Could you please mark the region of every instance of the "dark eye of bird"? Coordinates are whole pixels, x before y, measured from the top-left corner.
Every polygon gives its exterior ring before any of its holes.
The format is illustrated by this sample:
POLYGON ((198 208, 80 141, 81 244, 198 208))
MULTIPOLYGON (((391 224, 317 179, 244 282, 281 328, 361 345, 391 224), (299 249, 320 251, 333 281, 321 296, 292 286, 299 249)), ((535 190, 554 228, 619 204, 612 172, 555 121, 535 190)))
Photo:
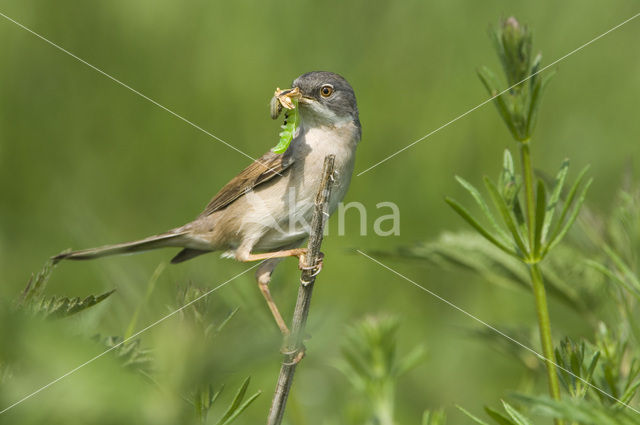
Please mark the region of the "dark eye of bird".
POLYGON ((323 87, 322 85, 320 92, 323 97, 329 97, 333 92, 333 87, 330 85, 324 85, 323 87))

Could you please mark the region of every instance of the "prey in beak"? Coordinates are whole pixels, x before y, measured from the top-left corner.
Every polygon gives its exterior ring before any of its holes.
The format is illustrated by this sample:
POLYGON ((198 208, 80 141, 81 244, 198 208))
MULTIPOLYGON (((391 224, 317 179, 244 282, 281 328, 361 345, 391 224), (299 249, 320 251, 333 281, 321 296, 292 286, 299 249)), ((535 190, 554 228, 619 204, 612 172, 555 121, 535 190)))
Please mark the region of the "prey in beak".
POLYGON ((295 88, 282 90, 279 88, 277 88, 272 99, 270 103, 270 114, 272 119, 277 119, 281 112, 283 108, 291 110, 295 109, 296 105, 295 106, 294 100, 302 100, 303 97, 298 87, 293 87, 295 88))

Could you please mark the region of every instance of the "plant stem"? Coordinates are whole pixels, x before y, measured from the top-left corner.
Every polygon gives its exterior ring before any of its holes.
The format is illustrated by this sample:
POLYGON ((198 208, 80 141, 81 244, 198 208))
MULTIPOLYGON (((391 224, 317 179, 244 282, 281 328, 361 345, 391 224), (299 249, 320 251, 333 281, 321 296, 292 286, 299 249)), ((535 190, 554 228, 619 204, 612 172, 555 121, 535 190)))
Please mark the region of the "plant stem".
MULTIPOLYGON (((520 143, 521 151, 521 157, 525 189, 529 251, 527 258, 535 301, 541 344, 547 371, 549 391, 551 397, 556 400, 560 400, 560 390, 558 377, 556 367, 553 361, 554 355, 554 349, 551 331, 551 325, 547 302, 546 292, 541 271, 538 265, 540 258, 534 257, 535 223, 535 203, 533 181, 533 172, 531 156, 529 146, 529 139, 520 143)), ((556 425, 562 425, 563 421, 559 419, 555 420, 556 425)))
MULTIPOLYGON (((268 418, 267 425, 279 425, 282 421, 287 400, 293 380, 296 367, 304 354, 304 348, 303 341, 315 278, 313 270, 309 268, 302 271, 297 301, 293 315, 290 335, 285 337, 283 350, 284 356, 268 418)), ((312 267, 321 259, 320 249, 323 237, 324 226, 328 217, 328 204, 334 179, 333 175, 335 155, 325 156, 322 179, 315 201, 315 209, 312 221, 305 266, 312 267)))
POLYGON ((528 139, 520 143, 521 149, 521 158, 525 188, 527 216, 527 224, 529 248, 528 258, 531 263, 535 262, 533 258, 534 252, 535 226, 535 204, 533 182, 533 172, 531 162, 531 158, 528 139))
POLYGON ((560 389, 556 367, 553 362, 554 354, 554 350, 551 332, 551 328, 545 289, 541 272, 537 264, 531 264, 529 267, 533 286, 541 343, 547 369, 549 392, 552 398, 556 400, 560 400, 560 389))

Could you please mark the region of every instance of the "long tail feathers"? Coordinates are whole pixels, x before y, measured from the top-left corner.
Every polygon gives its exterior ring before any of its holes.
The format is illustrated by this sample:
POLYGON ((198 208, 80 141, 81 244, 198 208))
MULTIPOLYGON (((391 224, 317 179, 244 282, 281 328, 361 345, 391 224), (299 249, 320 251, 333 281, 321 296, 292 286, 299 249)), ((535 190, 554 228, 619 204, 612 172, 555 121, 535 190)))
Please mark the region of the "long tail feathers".
POLYGON ((189 248, 185 248, 176 255, 176 256, 171 259, 171 264, 177 264, 191 259, 198 256, 211 252, 212 251, 201 250, 189 248))
POLYGON ((53 262, 56 263, 64 259, 75 260, 81 260, 92 259, 112 255, 133 253, 167 247, 178 247, 183 246, 182 242, 186 232, 174 232, 170 231, 165 233, 149 237, 141 240, 117 244, 82 250, 62 253, 52 257, 53 262))

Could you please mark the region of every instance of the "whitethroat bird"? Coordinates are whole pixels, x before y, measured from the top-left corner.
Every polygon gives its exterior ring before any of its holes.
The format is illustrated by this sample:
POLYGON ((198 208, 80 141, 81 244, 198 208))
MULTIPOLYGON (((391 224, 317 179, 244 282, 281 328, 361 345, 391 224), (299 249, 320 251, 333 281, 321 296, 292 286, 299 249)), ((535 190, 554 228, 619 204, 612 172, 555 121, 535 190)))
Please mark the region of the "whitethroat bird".
MULTIPOLYGON (((282 105, 290 108, 297 99, 299 122, 289 146, 284 153, 279 154, 269 151, 242 171, 220 190, 196 219, 184 225, 159 234, 135 241, 70 252, 65 252, 53 257, 53 261, 91 259, 110 255, 131 253, 166 247, 178 247, 183 249, 170 261, 176 264, 212 251, 224 251, 224 255, 243 262, 263 260, 256 273, 257 282, 281 331, 288 335, 287 327, 270 294, 268 285, 276 265, 285 257, 297 256, 302 267, 306 249, 299 247, 309 235, 309 223, 313 214, 315 196, 320 184, 324 158, 328 155, 335 155, 335 169, 337 176, 329 202, 329 214, 333 212, 346 194, 354 168, 355 152, 361 137, 361 128, 355 94, 349 83, 341 76, 331 72, 316 71, 303 74, 293 81, 292 89, 276 92, 282 105)), ((272 117, 280 111, 272 111, 272 117)))

